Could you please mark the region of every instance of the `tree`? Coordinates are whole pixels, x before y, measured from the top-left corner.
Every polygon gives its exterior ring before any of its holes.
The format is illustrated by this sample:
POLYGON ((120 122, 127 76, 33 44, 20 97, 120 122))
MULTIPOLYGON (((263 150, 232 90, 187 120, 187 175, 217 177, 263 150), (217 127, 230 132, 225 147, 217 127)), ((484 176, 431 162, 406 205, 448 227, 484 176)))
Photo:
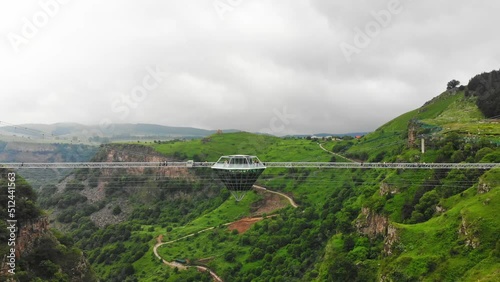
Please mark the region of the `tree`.
POLYGON ((454 79, 452 80, 449 82, 448 82, 447 86, 447 90, 450 90, 458 86, 461 83, 457 80, 454 79))
POLYGON ((439 197, 435 189, 431 191, 427 192, 420 198, 419 203, 415 205, 415 209, 412 214, 412 218, 413 222, 417 223, 425 221, 431 218, 434 214, 436 205, 439 203, 439 197))
POLYGON ((45 278, 49 278, 53 277, 55 273, 57 273, 59 270, 59 266, 50 260, 44 260, 40 262, 39 267, 40 275, 45 278))
POLYGON ((122 211, 120 207, 120 206, 117 205, 113 208, 112 213, 114 215, 119 215, 122 211))
POLYGON ((224 259, 228 262, 234 262, 237 254, 236 253, 234 250, 230 250, 225 254, 224 259))

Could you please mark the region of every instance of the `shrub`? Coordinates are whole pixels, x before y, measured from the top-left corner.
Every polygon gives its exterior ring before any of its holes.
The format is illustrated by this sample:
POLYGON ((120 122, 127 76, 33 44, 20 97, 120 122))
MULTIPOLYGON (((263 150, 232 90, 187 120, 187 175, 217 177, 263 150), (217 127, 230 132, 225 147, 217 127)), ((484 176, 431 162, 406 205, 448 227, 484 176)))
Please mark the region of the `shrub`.
POLYGON ((119 215, 122 211, 120 207, 120 206, 117 205, 113 208, 112 213, 114 215, 119 215))

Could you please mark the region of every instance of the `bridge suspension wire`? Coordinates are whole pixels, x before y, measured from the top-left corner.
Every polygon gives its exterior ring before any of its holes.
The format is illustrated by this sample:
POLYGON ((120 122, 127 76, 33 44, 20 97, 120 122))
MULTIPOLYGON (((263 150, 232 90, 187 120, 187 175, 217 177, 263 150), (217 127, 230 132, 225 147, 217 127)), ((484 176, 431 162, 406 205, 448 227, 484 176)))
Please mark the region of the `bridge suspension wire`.
MULTIPOLYGON (((485 169, 500 168, 500 163, 405 163, 355 162, 262 162, 268 168, 307 168, 358 169, 485 169)), ((72 163, 68 162, 55 163, 0 163, 0 168, 17 169, 57 169, 61 168, 70 169, 77 169, 81 168, 98 169, 129 168, 156 168, 160 167, 195 168, 211 168, 216 162, 196 162, 188 161, 186 162, 76 162, 72 163)))

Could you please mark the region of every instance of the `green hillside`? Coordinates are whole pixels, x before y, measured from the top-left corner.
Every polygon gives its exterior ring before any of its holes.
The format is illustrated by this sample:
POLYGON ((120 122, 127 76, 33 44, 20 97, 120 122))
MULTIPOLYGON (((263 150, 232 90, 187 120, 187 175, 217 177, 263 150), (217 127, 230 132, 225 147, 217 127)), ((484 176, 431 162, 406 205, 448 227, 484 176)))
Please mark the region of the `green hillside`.
MULTIPOLYGON (((456 172, 360 170, 268 169, 258 182, 270 189, 286 191, 302 205, 299 209, 286 208, 277 217, 260 222, 244 234, 236 235, 221 226, 214 232, 207 232, 188 240, 179 241, 174 247, 159 252, 166 259, 188 256, 193 261, 208 257, 215 257, 208 265, 228 281, 267 281, 271 277, 283 277, 283 281, 300 280, 311 281, 357 279, 364 281, 376 280, 383 276, 399 281, 400 276, 406 279, 446 279, 453 277, 471 276, 470 280, 491 275, 498 265, 495 258, 496 250, 495 224, 475 232, 486 237, 477 236, 481 242, 478 249, 467 246, 458 234, 462 213, 472 218, 478 215, 469 211, 479 210, 481 214, 495 214, 497 178, 490 172, 481 178, 492 182, 490 194, 476 194, 480 172, 463 175, 456 172), (390 221, 399 234, 392 255, 384 254, 386 235, 384 230, 380 234, 359 231, 357 226, 366 209, 390 221), (397 193, 380 196, 380 183, 385 183, 397 193), (439 204, 448 211, 443 214, 428 213, 439 204), (455 192, 443 191, 444 187, 461 183, 455 192), (282 272, 292 264, 294 271, 282 272), (431 198, 428 207, 422 199, 431 198), (488 205, 483 204, 488 197, 488 205)), ((219 186, 220 197, 201 199, 196 194, 179 202, 162 197, 157 201, 148 200, 156 215, 147 212, 138 201, 134 212, 127 222, 99 230, 84 224, 74 231, 80 246, 86 249, 97 273, 104 278, 116 277, 124 266, 131 269, 129 274, 143 281, 159 281, 158 277, 169 277, 170 281, 181 279, 207 279, 195 272, 175 271, 152 260, 152 246, 157 236, 163 233, 165 241, 175 239, 210 226, 216 226, 249 214, 222 208, 222 206, 244 208, 259 199, 249 194, 238 206, 223 187, 219 186), (170 215, 178 206, 193 203, 178 220, 170 215), (85 230, 92 231, 87 240, 82 237, 85 230), (99 238, 116 238, 113 244, 99 238), (128 230, 126 237, 115 236, 124 233, 119 230, 128 230)), ((243 133, 216 135, 201 150, 197 141, 155 145, 157 149, 173 156, 176 152, 187 159, 207 151, 207 161, 215 160, 220 153, 229 154, 245 148, 249 154, 256 154, 264 160, 281 161, 329 161, 332 156, 321 150, 316 142, 305 140, 289 140, 243 133), (178 148, 167 153, 173 145, 178 148)), ((411 150, 405 148, 405 142, 389 146, 399 155, 387 154, 384 159, 405 159, 411 150)), ((364 142, 374 142, 368 136, 351 146, 347 153, 355 152, 367 146, 364 142)), ((473 156, 478 157, 487 152, 482 158, 495 155, 496 148, 481 148, 473 156)), ((334 147, 353 141, 344 141, 330 145, 334 147)), ((435 150, 430 156, 437 156, 441 150, 435 150)))
MULTIPOLYGON (((454 281, 462 277, 472 280, 482 277, 492 280, 499 265, 497 251, 497 237, 490 235, 499 232, 494 217, 490 216, 487 224, 478 225, 474 231, 477 237, 466 239, 467 235, 458 235, 461 221, 487 219, 481 215, 496 215, 496 193, 478 194, 477 189, 479 179, 487 178, 492 179, 491 188, 500 184, 495 171, 456 171, 339 170, 335 171, 307 169, 267 170, 258 182, 269 188, 289 192, 302 204, 301 209, 312 211, 312 226, 323 239, 319 239, 315 255, 323 255, 325 259, 310 258, 310 264, 303 269, 302 279, 308 280, 317 277, 318 281, 377 280, 381 277, 396 281, 429 280, 454 281), (360 226, 368 218, 377 219, 386 225, 381 231, 362 231, 360 226), (395 242, 387 246, 387 229, 395 230, 395 242), (467 244, 468 240, 478 240, 484 243, 476 247, 467 244), (381 187, 388 187, 389 192, 381 196, 381 187), (441 212, 436 212, 436 207, 440 207, 441 212)), ((466 98, 461 90, 456 93, 445 92, 420 108, 396 118, 361 139, 330 143, 332 150, 352 158, 365 161, 412 162, 427 162, 442 161, 451 162, 488 160, 498 162, 498 144, 500 129, 494 122, 486 121, 475 105, 475 98, 466 98), (413 123, 415 135, 426 140, 427 150, 423 155, 419 149, 420 142, 408 145, 408 132, 413 123)), ((169 154, 182 151, 181 158, 214 161, 221 155, 234 153, 255 154, 265 161, 329 161, 332 156, 320 150, 315 141, 278 139, 274 137, 237 133, 210 136, 209 140, 156 145, 158 151, 169 154)), ((238 260, 243 266, 241 272, 248 277, 255 273, 251 268, 261 269, 257 281, 266 281, 264 273, 272 277, 278 274, 279 267, 273 268, 268 261, 253 261, 240 243, 238 260), (249 262, 252 267, 245 267, 249 262)), ((286 245, 274 251, 284 256, 291 265, 301 263, 301 257, 290 254, 291 245, 286 245)), ((248 231, 267 238, 266 232, 248 231)))

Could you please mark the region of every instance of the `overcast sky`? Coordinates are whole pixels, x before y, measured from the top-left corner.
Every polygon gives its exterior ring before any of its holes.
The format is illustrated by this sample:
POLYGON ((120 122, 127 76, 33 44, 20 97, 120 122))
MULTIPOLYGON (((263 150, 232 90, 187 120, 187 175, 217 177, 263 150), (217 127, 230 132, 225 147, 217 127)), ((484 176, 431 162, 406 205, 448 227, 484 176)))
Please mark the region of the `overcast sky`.
POLYGON ((126 123, 151 123, 175 126, 190 126, 208 129, 233 128, 249 131, 266 131, 278 135, 302 133, 371 131, 398 115, 418 107, 444 90, 449 79, 458 79, 464 84, 475 74, 500 68, 499 1, 362 0, 346 1, 320 0, 191 0, 175 1, 153 0, 48 0, 1 1, 0 8, 0 87, 1 121, 13 124, 71 122, 87 124, 126 123))

